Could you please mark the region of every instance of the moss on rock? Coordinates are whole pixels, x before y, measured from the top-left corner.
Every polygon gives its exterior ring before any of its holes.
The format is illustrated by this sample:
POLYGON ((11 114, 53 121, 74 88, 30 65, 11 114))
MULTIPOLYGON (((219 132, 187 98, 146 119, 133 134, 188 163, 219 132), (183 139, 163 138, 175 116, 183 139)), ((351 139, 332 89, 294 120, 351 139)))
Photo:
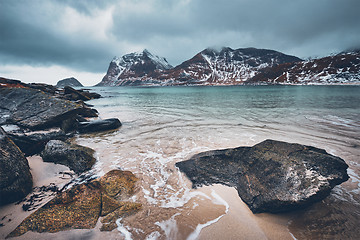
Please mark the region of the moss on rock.
POLYGON ((120 202, 113 198, 125 194, 129 196, 135 192, 135 182, 138 180, 131 172, 118 170, 113 170, 106 174, 100 179, 78 185, 64 192, 60 193, 53 199, 28 217, 11 233, 7 237, 14 237, 22 235, 28 231, 45 232, 56 232, 69 229, 87 229, 94 228, 100 216, 104 216, 102 230, 110 231, 116 228, 116 219, 128 216, 137 212, 141 209, 141 204, 132 202, 120 202))
POLYGON ((105 193, 109 196, 121 200, 129 197, 130 196, 134 194, 135 188, 135 184, 138 179, 129 171, 113 170, 104 175, 100 180, 100 182, 103 188, 105 193))
POLYGON ((115 211, 109 214, 102 219, 101 222, 103 224, 100 230, 103 231, 111 231, 117 227, 116 220, 122 217, 126 217, 136 213, 137 212, 141 210, 142 206, 140 203, 128 202, 121 202, 120 204, 121 206, 115 211))

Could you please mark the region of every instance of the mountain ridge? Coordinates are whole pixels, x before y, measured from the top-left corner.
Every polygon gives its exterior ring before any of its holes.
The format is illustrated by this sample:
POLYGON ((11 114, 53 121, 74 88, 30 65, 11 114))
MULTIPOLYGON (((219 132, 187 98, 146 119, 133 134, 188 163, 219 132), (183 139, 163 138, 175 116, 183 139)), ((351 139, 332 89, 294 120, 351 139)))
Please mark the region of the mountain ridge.
POLYGON ((161 86, 184 85, 223 85, 262 84, 336 84, 347 83, 351 82, 360 83, 360 51, 352 51, 353 55, 348 52, 343 52, 335 55, 317 59, 305 60, 270 49, 246 48, 233 49, 229 47, 223 47, 219 49, 206 48, 189 59, 174 67, 169 64, 166 59, 152 54, 146 49, 141 52, 137 52, 124 55, 119 58, 115 57, 110 63, 108 70, 101 82, 95 86, 161 86), (346 66, 348 71, 343 71, 346 66), (344 77, 344 81, 338 80, 344 77), (338 70, 343 66, 340 73, 338 70))
POLYGON ((264 69, 256 76, 250 79, 246 84, 299 84, 304 85, 313 84, 311 85, 320 84, 360 84, 360 50, 350 50, 352 51, 342 52, 337 54, 315 59, 311 59, 304 61, 291 64, 286 64, 264 69))

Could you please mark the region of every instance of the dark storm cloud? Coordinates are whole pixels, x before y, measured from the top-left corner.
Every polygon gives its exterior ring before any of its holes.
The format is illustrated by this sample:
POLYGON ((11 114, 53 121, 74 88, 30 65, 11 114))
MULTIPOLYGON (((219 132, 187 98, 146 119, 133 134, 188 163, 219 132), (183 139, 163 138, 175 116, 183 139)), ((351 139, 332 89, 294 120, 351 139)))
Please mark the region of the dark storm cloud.
POLYGON ((40 66, 61 65, 79 69, 97 72, 102 71, 107 64, 109 55, 106 46, 100 44, 85 35, 74 36, 68 35, 60 30, 57 20, 61 18, 64 5, 52 5, 50 1, 2 1, 0 4, 0 26, 1 30, 0 47, 0 64, 28 64, 34 66, 40 66), (98 59, 107 59, 102 61, 98 59))
POLYGON ((0 64, 61 65, 78 69, 96 72, 105 72, 109 61, 113 56, 144 48, 152 50, 157 54, 167 57, 172 64, 177 64, 189 58, 206 47, 217 46, 270 48, 303 57, 314 56, 321 56, 351 48, 360 47, 360 17, 358 13, 360 0, 305 0, 299 1, 279 0, 275 1, 259 0, 212 0, 129 0, 85 1, 67 0, 47 1, 43 0, 23 1, 0 0, 0 25, 1 29, 0 48, 0 64), (100 20, 91 21, 92 17, 100 20), (110 14, 108 20, 105 14, 110 14))

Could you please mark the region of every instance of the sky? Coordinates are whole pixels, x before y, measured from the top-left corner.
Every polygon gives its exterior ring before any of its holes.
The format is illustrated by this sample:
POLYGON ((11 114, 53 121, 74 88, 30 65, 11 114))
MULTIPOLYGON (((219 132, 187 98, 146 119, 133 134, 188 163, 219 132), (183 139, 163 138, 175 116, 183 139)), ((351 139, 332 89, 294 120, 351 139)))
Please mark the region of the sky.
POLYGON ((251 47, 271 49, 302 58, 321 57, 350 49, 360 48, 360 0, 354 0, 196 0, 61 0, 0 0, 0 76, 30 82, 41 82, 51 84, 68 77, 76 77, 84 86, 91 86, 101 81, 113 57, 147 49, 154 54, 165 58, 174 66, 189 59, 207 47, 230 47, 234 49, 251 47))

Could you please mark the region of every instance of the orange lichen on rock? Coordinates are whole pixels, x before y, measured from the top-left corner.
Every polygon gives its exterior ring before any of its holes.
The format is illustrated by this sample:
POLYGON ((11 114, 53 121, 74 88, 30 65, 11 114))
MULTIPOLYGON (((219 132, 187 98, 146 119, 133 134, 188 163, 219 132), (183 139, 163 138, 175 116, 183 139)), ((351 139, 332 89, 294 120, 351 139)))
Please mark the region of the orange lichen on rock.
POLYGON ((130 196, 134 194, 135 188, 135 184, 138 180, 130 171, 112 170, 105 175, 99 180, 102 186, 104 191, 108 196, 121 200, 130 196))
POLYGON ((56 232, 69 229, 87 229, 94 228, 100 216, 106 216, 102 221, 104 225, 101 229, 110 231, 116 227, 116 218, 125 217, 135 213, 141 210, 141 204, 132 202, 121 202, 112 197, 120 197, 131 196, 135 191, 135 184, 138 179, 130 171, 113 170, 106 174, 100 179, 74 186, 70 189, 64 192, 60 193, 53 199, 28 217, 12 232, 6 238, 20 236, 28 231, 45 232, 56 232))

